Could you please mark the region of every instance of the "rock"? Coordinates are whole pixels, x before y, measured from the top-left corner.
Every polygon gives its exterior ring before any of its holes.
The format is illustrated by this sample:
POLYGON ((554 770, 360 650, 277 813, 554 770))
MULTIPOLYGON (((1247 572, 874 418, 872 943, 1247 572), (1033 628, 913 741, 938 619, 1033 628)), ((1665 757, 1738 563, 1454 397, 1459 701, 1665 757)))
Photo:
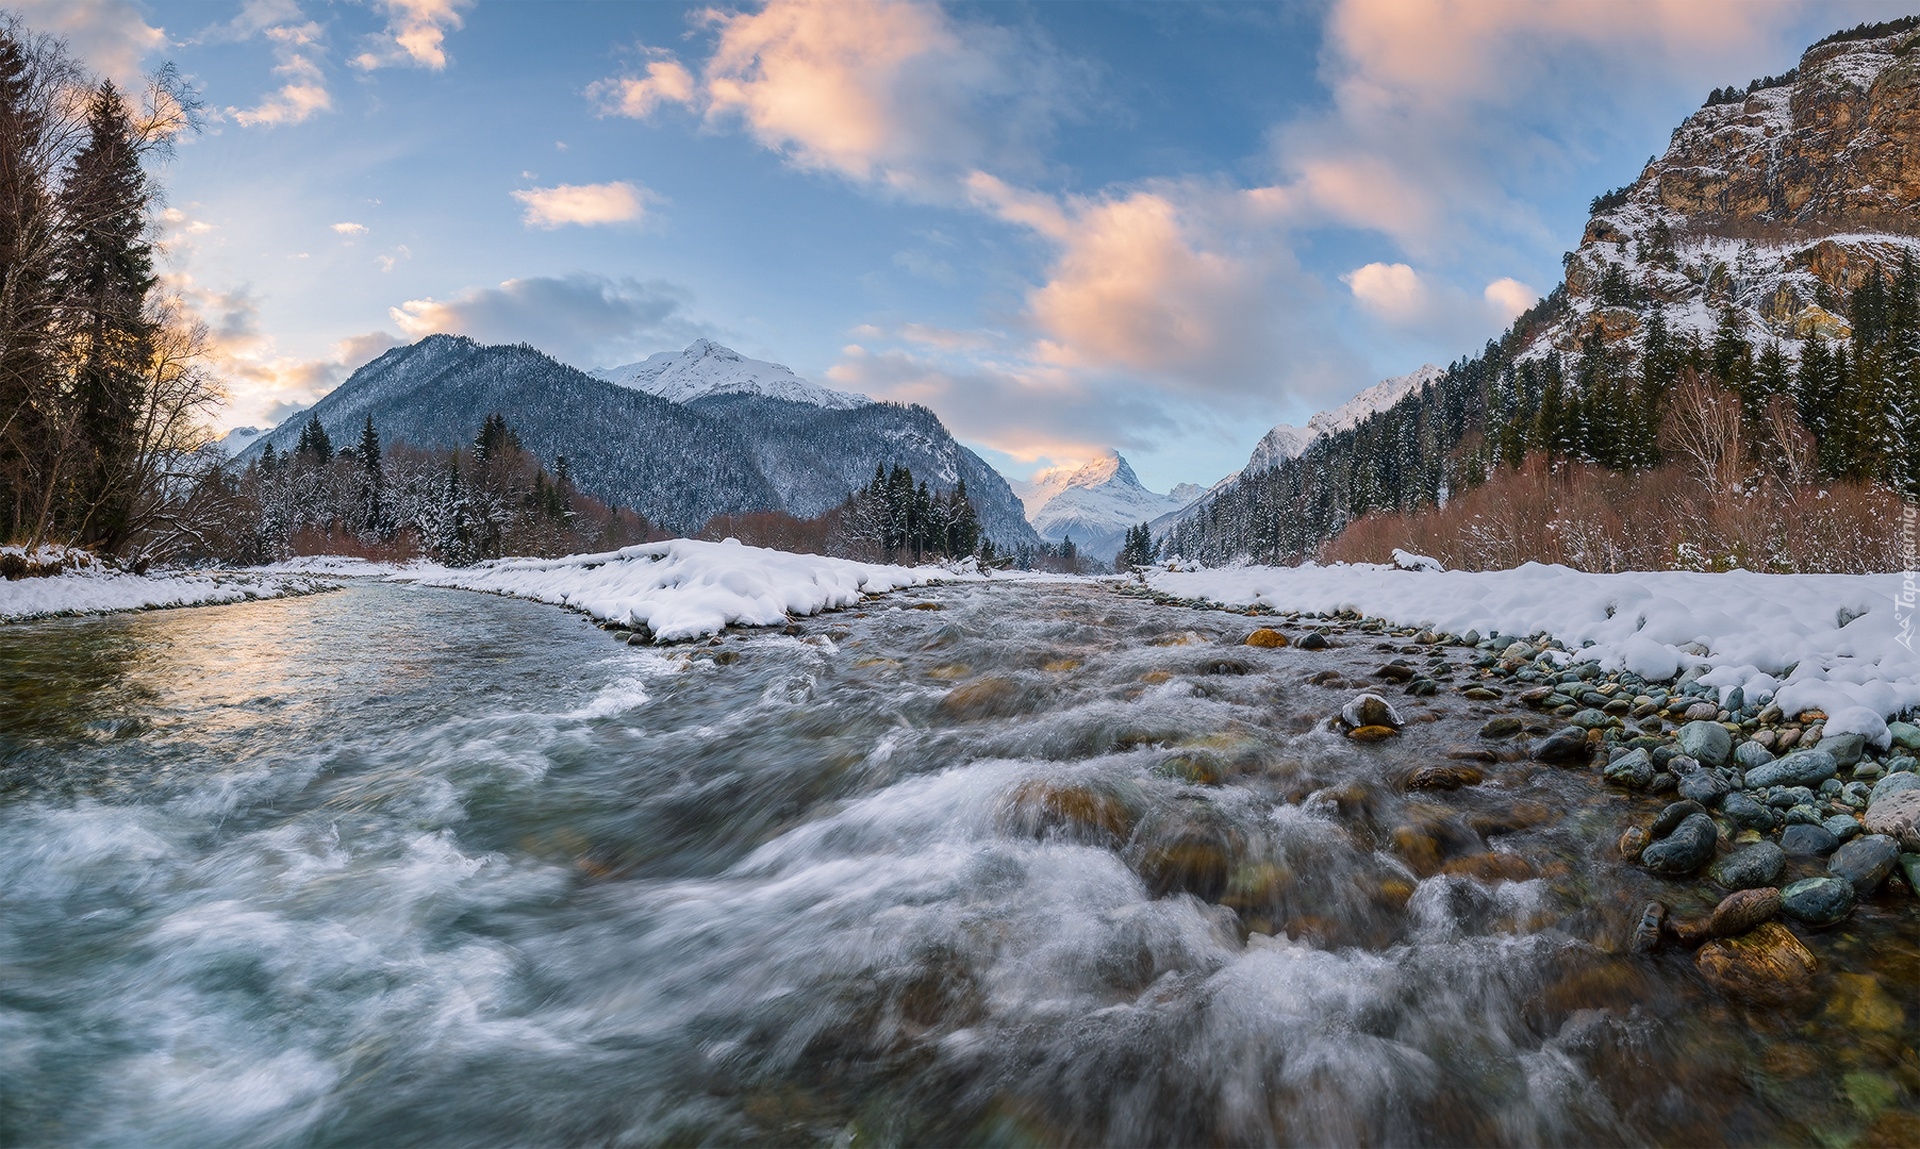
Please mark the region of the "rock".
POLYGON ((1749 888, 1732 893, 1718 904, 1705 923, 1707 936, 1711 938, 1727 938, 1739 936, 1772 919, 1780 912, 1782 902, 1780 890, 1772 888, 1749 888))
POLYGON ((1899 868, 1910 890, 1915 896, 1920 897, 1920 853, 1910 852, 1903 852, 1899 859, 1899 868))
POLYGON ((1894 870, 1901 849, 1893 837, 1882 834, 1872 834, 1842 845, 1829 857, 1828 874, 1850 881, 1857 898, 1870 897, 1894 870))
POLYGON ((1824 736, 1818 744, 1817 749, 1831 755, 1839 767, 1851 767, 1859 761, 1864 751, 1866 739, 1864 734, 1856 733, 1824 736))
POLYGON ((1891 796, 1909 790, 1920 789, 1920 776, 1909 772, 1891 773, 1875 782, 1869 792, 1868 801, 1871 805, 1891 796))
POLYGON ((1812 926, 1832 925, 1845 918, 1853 907, 1855 900, 1854 888, 1848 880, 1832 876, 1820 876, 1797 881, 1781 891, 1781 913, 1812 926))
POLYGON ((1888 732, 1893 744, 1908 750, 1920 751, 1920 726, 1900 721, 1888 723, 1888 732))
POLYGON ((1011 679, 999 677, 987 677, 955 688, 941 701, 941 710, 950 717, 964 719, 1006 716, 1022 710, 1025 701, 1024 694, 1018 683, 1011 679))
MULTIPOLYGON (((1644 749, 1634 749, 1607 764, 1603 769, 1603 776, 1611 783, 1632 789, 1644 789, 1652 783, 1655 772, 1651 758, 1644 749)), ((1693 803, 1695 809, 1701 808, 1698 803, 1693 803)))
POLYGON ((1889 836, 1899 843, 1903 849, 1920 852, 1920 790, 1907 789, 1882 798, 1869 806, 1864 819, 1864 826, 1869 833, 1889 836))
POLYGON ((1136 817, 1130 805, 1120 795, 1097 786, 1036 779, 1020 784, 1002 801, 995 818, 1004 831, 1039 838, 1055 835, 1112 848, 1123 846, 1132 833, 1136 817))
POLYGON ((1658 946, 1668 913, 1667 906, 1657 901, 1649 901, 1644 908, 1642 916, 1634 929, 1630 942, 1630 951, 1637 954, 1651 953, 1658 946))
POLYGON ((1797 751, 1747 771, 1745 780, 1747 789, 1760 789, 1783 785, 1816 786, 1837 773, 1838 765, 1830 754, 1818 749, 1797 751))
POLYGON ((1574 726, 1590 729, 1606 727, 1613 722, 1613 718, 1602 711, 1587 707, 1576 712, 1569 720, 1574 726))
POLYGON ((1262 627, 1253 631, 1245 640, 1245 645, 1260 648, 1277 648, 1289 646, 1289 641, 1285 635, 1274 629, 1262 627))
POLYGON ((1774 822, 1771 810, 1746 792, 1730 792, 1722 801, 1721 810, 1736 826, 1763 831, 1772 829, 1774 822))
POLYGON ((1438 684, 1435 679, 1424 677, 1419 677, 1409 682, 1405 690, 1408 695, 1418 697, 1429 697, 1438 693, 1438 684))
POLYGON ((1713 721, 1690 721, 1677 732, 1677 744, 1681 752, 1700 761, 1705 765, 1716 767, 1726 764, 1732 749, 1731 737, 1726 728, 1713 721))
POLYGON ((1399 732, 1396 728, 1384 725, 1365 725, 1356 727, 1348 731, 1347 737, 1352 740, 1360 742, 1377 742, 1397 736, 1399 732))
POLYGON ((1444 764, 1430 764, 1416 769, 1407 781, 1406 788, 1410 790, 1452 790, 1467 786, 1478 785, 1484 777, 1481 771, 1471 766, 1444 764))
POLYGON ((1617 847, 1622 857, 1629 861, 1638 861, 1649 840, 1649 835, 1643 827, 1629 826, 1621 835, 1617 843, 1617 847))
POLYGON ((1821 826, 1835 836, 1843 844, 1863 833, 1860 822, 1850 815, 1838 814, 1821 821, 1821 826))
POLYGON ((1530 645, 1521 641, 1515 641, 1509 645, 1501 652, 1500 657, 1504 660, 1526 661, 1534 658, 1538 652, 1530 645))
POLYGON ((1402 662, 1395 662, 1381 666, 1374 672, 1374 676, 1389 682, 1405 682, 1413 678, 1415 673, 1412 667, 1402 662))
POLYGON ((1826 856, 1839 847, 1838 839, 1819 824, 1796 824, 1787 826, 1780 839, 1780 846, 1787 854, 1807 856, 1826 856))
POLYGON ((1370 692, 1360 694, 1348 702, 1342 709, 1341 716, 1350 727, 1384 726, 1396 730, 1404 725, 1403 720, 1381 696, 1370 692))
POLYGON ((1457 744, 1448 747, 1445 752, 1445 757, 1451 760, 1490 763, 1497 761, 1498 757, 1491 749, 1477 745, 1457 744))
POLYGON ((1755 843, 1721 859, 1713 865, 1710 875, 1715 882, 1728 889, 1743 890, 1774 886, 1784 869, 1786 855, 1780 846, 1768 841, 1755 843))
POLYGON ((1478 731, 1482 738, 1495 739, 1509 737, 1521 731, 1522 723, 1520 719, 1510 715, 1492 718, 1478 731))
POLYGON ((1774 755, 1756 740, 1749 740, 1740 744, 1734 751, 1734 761, 1744 770, 1749 770, 1774 760, 1774 755))
POLYGON ((1694 814, 1705 814, 1704 809, 1696 802, 1684 800, 1667 805, 1654 820, 1649 829, 1651 836, 1656 839, 1663 838, 1669 834, 1690 816, 1694 814))
POLYGON ((1788 825, 1796 825, 1800 824, 1820 826, 1823 820, 1820 812, 1814 805, 1807 803, 1798 803, 1786 809, 1785 820, 1788 825))
POLYGON ((1697 769, 1691 772, 1678 775, 1678 791, 1681 796, 1698 802, 1707 807, 1715 807, 1731 792, 1729 784, 1712 771, 1697 769))
POLYGON ((1302 650, 1323 650, 1328 648, 1329 644, 1325 635, 1318 632, 1312 632, 1302 637, 1297 645, 1302 650))
POLYGON ((1716 718, 1719 712, 1719 707, 1710 702, 1698 702, 1688 705, 1682 715, 1689 722, 1711 721, 1716 718))
POLYGON ((1533 748, 1533 757, 1546 762, 1581 765, 1588 761, 1591 751, 1583 731, 1577 728, 1568 728, 1557 732, 1542 741, 1533 748))
POLYGON ((1476 701, 1496 701, 1502 697, 1498 691, 1477 685, 1466 688, 1461 691, 1462 696, 1468 699, 1476 701))
POLYGON ((1682 876, 1694 873, 1711 860, 1717 840, 1717 832, 1710 817, 1702 811, 1687 815, 1672 832, 1647 846, 1642 853, 1641 862, 1651 871, 1668 876, 1682 876))
POLYGON ((1792 932, 1776 922, 1765 922, 1741 937, 1713 941, 1702 947, 1695 957, 1696 968, 1706 981, 1728 996, 1765 1005, 1780 1005, 1804 998, 1811 992, 1818 965, 1816 958, 1792 932))

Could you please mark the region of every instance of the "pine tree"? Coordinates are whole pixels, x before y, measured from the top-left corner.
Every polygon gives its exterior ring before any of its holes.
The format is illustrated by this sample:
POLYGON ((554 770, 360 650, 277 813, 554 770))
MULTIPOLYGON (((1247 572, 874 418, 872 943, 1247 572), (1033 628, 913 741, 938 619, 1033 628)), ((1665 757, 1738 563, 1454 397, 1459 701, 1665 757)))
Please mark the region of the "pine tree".
POLYGON ((311 415, 308 423, 303 429, 294 453, 296 460, 309 466, 323 467, 330 463, 334 453, 330 438, 316 415, 311 415))
POLYGON ((61 260, 64 293, 72 319, 75 362, 72 371, 81 432, 87 447, 87 464, 79 492, 80 539, 110 551, 119 549, 130 526, 131 500, 128 477, 139 442, 139 423, 154 328, 146 312, 147 295, 156 282, 150 245, 143 238, 151 196, 125 101, 110 81, 93 93, 88 109, 88 140, 75 156, 62 189, 68 223, 61 260))
POLYGON ((360 527, 364 535, 374 538, 384 538, 388 531, 385 507, 385 484, 380 441, 370 413, 367 414, 358 451, 361 473, 360 527))
POLYGON ((52 202, 39 161, 48 128, 35 103, 33 63, 23 45, 0 27, 0 540, 30 534, 38 524, 49 461, 48 387, 53 377, 53 321, 57 300, 49 251, 52 202))

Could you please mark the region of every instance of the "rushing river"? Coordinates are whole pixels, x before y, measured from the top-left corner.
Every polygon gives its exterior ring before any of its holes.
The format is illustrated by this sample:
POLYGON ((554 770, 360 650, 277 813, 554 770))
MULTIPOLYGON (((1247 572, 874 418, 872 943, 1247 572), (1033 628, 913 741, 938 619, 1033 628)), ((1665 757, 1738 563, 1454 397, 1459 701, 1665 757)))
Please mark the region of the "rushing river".
POLYGON ((1233 1144, 1849 1143, 1911 1132, 1920 1086, 1920 913, 1885 893, 1812 943, 1823 964, 1817 1000, 1768 1010, 1729 1003, 1700 981, 1685 951, 1630 957, 1624 942, 1648 896, 1699 913, 1714 895, 1621 866, 1611 844, 1624 824, 1659 807, 1503 748, 1479 786, 1407 794, 1406 773, 1474 735, 1498 705, 1389 695, 1413 719, 1401 739, 1365 747, 1326 731, 1324 722, 1399 645, 1354 630, 1322 652, 1237 646, 1252 619, 1143 603, 1090 583, 975 586, 896 596, 798 627, 661 650, 621 647, 579 615, 513 600, 376 583, 310 598, 0 627, 0 1145, 1233 1144))

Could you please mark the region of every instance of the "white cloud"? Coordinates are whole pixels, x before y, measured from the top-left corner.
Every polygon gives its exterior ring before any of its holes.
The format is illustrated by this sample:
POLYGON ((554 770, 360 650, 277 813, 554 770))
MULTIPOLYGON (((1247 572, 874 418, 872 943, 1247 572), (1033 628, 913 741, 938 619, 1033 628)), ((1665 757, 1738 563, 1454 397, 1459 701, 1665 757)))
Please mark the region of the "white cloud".
POLYGON ((368 48, 353 60, 355 66, 368 71, 387 66, 410 66, 442 71, 448 62, 445 46, 446 34, 463 26, 462 10, 471 6, 473 0, 376 0, 388 17, 384 35, 373 38, 368 48))
POLYGON ((339 234, 351 236, 367 235, 368 229, 365 225, 355 222, 338 222, 331 225, 331 230, 339 234))
POLYGON ((169 39, 163 29, 147 24, 143 5, 130 0, 14 0, 5 6, 20 17, 33 31, 60 36, 84 64, 127 90, 137 90, 147 58, 165 47, 169 39))
POLYGON ((392 319, 408 336, 416 339, 435 332, 463 334, 489 343, 526 342, 563 361, 582 367, 628 362, 667 347, 677 348, 711 331, 685 315, 686 294, 669 283, 609 277, 582 272, 563 276, 510 279, 495 287, 473 287, 443 301, 430 298, 407 301, 389 310, 392 319))
POLYGON ((1420 318, 1430 307, 1430 294, 1426 286, 1412 267, 1404 263, 1388 264, 1374 261, 1340 277, 1351 289, 1353 296, 1371 310, 1391 320, 1404 322, 1420 318))
POLYGON ((333 107, 322 64, 326 54, 323 28, 317 23, 306 19, 294 0, 255 0, 230 22, 202 31, 197 40, 219 42, 238 42, 260 37, 268 41, 278 62, 273 71, 287 82, 252 108, 227 107, 226 114, 243 127, 272 127, 299 123, 333 107))
POLYGON ((1038 148, 1057 119, 1074 108, 1081 69, 1029 36, 984 23, 959 21, 938 5, 895 0, 850 4, 812 0, 773 0, 755 12, 705 10, 700 20, 716 34, 712 52, 695 70, 663 50, 643 48, 643 69, 591 85, 589 95, 607 112, 643 118, 669 102, 696 109, 712 124, 739 122, 757 141, 799 166, 929 199, 956 199, 967 172, 980 167, 1017 171, 1038 170, 1038 148))
POLYGON ((527 226, 548 229, 569 225, 591 226, 638 221, 644 216, 646 200, 653 198, 648 190, 629 182, 619 181, 600 184, 568 185, 513 191, 511 196, 525 205, 523 221, 527 226))
POLYGON ((1482 296, 1504 322, 1510 322, 1535 304, 1542 296, 1537 290, 1511 277, 1504 277, 1487 284, 1482 296))

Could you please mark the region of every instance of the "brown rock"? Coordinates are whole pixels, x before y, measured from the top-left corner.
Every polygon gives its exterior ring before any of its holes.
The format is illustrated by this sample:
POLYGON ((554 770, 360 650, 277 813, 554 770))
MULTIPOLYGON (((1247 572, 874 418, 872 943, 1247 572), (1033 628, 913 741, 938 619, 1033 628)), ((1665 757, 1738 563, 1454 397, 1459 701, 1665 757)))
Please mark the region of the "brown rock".
POLYGON ((1638 826, 1630 826, 1622 834, 1618 841, 1618 848, 1623 858, 1629 861, 1637 861, 1649 841, 1649 835, 1645 828, 1638 826))
POLYGON ((1271 628, 1262 627, 1252 632, 1245 641, 1245 645, 1260 648, 1278 648, 1290 645, 1288 638, 1283 634, 1271 628))
POLYGON ((1525 859, 1516 855, 1491 852, 1454 859, 1446 863, 1441 869, 1442 873, 1453 875, 1467 875, 1483 881, 1525 881, 1535 876, 1534 868, 1525 859))
POLYGON ((1014 680, 1000 677, 987 677, 955 688, 941 701, 941 711, 951 718, 972 719, 1007 715, 1018 712, 1023 702, 1021 689, 1014 680))
POLYGON ((1804 998, 1810 993, 1818 966, 1816 958, 1793 933, 1777 922, 1765 922, 1741 937, 1712 941, 1702 947, 1695 957, 1696 968, 1711 985, 1728 996, 1764 1005, 1784 1004, 1804 998))
POLYGON ((1707 918, 1675 924, 1674 932, 1684 945, 1696 946, 1712 939, 1736 937, 1777 916, 1781 902, 1779 890, 1772 888, 1756 888, 1736 892, 1723 899, 1707 918))
POLYGON ((1467 786, 1478 785, 1484 777, 1481 771, 1471 766, 1443 764, 1431 764, 1417 768, 1407 781, 1406 788, 1410 790, 1452 790, 1467 786))
POLYGON ((1920 852, 1920 787, 1883 797, 1871 805, 1864 819, 1865 828, 1869 834, 1884 834, 1894 838, 1905 851, 1920 852))
POLYGON ((1002 800, 996 819, 1004 831, 1041 838, 1056 832, 1076 840, 1116 847, 1130 837, 1135 819, 1134 811, 1116 794, 1094 786, 1034 778, 1019 785, 1002 800))
POLYGON ((1347 737, 1355 741, 1364 742, 1378 742, 1395 736, 1400 732, 1391 726, 1379 725, 1367 725, 1354 728, 1348 732, 1347 737))
POLYGON ((1490 763, 1498 760, 1497 754, 1490 748, 1474 745, 1454 745, 1447 748, 1444 755, 1450 760, 1490 763))

